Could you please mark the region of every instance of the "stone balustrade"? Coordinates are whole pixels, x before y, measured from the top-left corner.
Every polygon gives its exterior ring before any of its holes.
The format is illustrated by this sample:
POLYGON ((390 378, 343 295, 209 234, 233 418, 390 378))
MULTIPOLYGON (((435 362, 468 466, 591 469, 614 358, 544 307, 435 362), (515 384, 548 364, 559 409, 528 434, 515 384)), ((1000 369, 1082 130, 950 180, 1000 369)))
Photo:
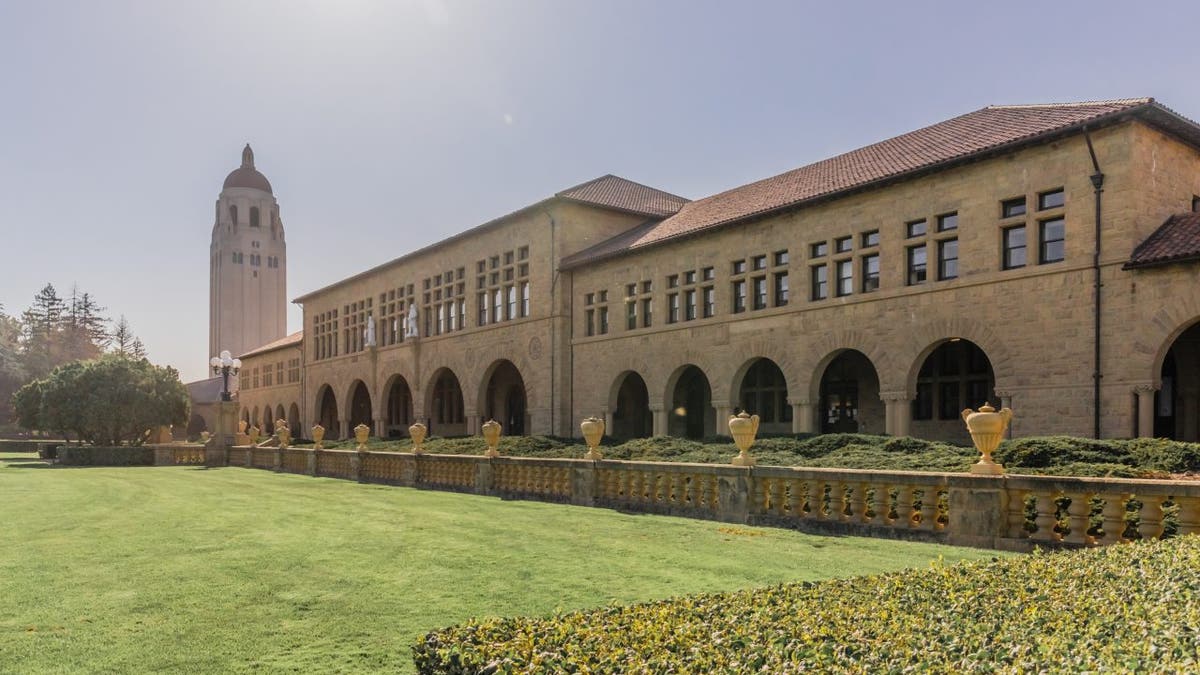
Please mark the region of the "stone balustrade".
POLYGON ((544 459, 299 448, 255 448, 239 445, 215 453, 201 445, 155 445, 158 464, 200 464, 239 466, 420 488, 457 491, 510 498, 552 501, 748 524, 786 527, 814 532, 910 539, 1025 551, 1037 546, 1094 546, 1162 536, 1168 513, 1179 534, 1200 533, 1200 482, 1007 475, 991 475, 569 459, 544 459))

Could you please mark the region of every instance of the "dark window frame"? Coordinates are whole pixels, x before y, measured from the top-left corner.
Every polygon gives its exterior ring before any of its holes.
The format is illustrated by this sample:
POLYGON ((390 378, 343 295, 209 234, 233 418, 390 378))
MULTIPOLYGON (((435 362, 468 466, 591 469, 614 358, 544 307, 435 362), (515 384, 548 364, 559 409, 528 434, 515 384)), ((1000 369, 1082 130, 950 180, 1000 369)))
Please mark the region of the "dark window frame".
POLYGON ((1055 189, 1039 192, 1037 201, 1039 211, 1043 211, 1061 208, 1065 208, 1065 188, 1060 187, 1055 189), (1047 204, 1047 198, 1052 198, 1057 196, 1060 201, 1056 204, 1047 204))
POLYGON ((1001 200, 1000 204, 1001 208, 1001 218, 1005 219, 1023 216, 1028 213, 1026 196, 1020 196, 1007 199, 1001 200))
POLYGON ((1002 269, 1007 270, 1025 268, 1028 264, 1028 238, 1027 225, 1023 223, 1002 229, 1001 239, 1002 255, 1002 269), (1021 231, 1022 243, 1018 246, 1011 245, 1010 236, 1017 231, 1021 231), (1021 251, 1022 261, 1018 264, 1014 264, 1012 254, 1017 250, 1021 251))
POLYGON ((959 277, 958 262, 959 264, 958 238, 957 237, 938 240, 938 280, 942 281, 955 279, 959 277), (946 248, 953 243, 953 257, 948 257, 946 253, 946 248), (952 273, 950 269, 951 265, 953 268, 952 273))
POLYGON ((912 286, 921 285, 928 282, 928 246, 923 242, 922 244, 907 247, 906 252, 906 286, 912 286), (924 260, 919 264, 915 262, 915 255, 918 251, 923 254, 924 260))
POLYGON ((880 278, 881 270, 879 253, 873 253, 861 256, 862 280, 862 292, 867 293, 877 291, 880 286, 880 278), (876 262, 876 269, 872 275, 869 268, 871 259, 876 262))
POLYGON ((1065 241, 1066 237, 1065 218, 1061 216, 1055 218, 1039 221, 1038 235, 1039 241, 1038 251, 1039 255, 1038 258, 1039 264, 1051 264, 1065 261, 1065 241), (1060 223, 1062 228, 1062 234, 1061 238, 1055 239, 1047 239, 1046 234, 1047 226, 1053 223, 1060 223), (1049 245, 1055 243, 1062 243, 1062 254, 1060 258, 1051 259, 1047 257, 1047 249, 1049 245))
POLYGON ((905 238, 910 239, 924 236, 928 234, 928 218, 919 219, 905 222, 905 238))
POLYGON ((861 248, 873 248, 880 245, 880 231, 877 229, 861 233, 861 248))

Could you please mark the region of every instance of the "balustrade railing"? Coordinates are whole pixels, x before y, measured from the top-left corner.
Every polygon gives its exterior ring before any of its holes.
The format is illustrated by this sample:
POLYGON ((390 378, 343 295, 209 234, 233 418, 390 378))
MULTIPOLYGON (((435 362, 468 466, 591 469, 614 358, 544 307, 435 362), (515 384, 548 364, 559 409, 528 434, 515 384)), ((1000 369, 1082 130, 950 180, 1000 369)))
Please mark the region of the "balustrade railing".
POLYGON ((494 458, 492 465, 492 486, 494 491, 509 496, 539 498, 553 500, 570 500, 572 495, 572 468, 576 460, 556 460, 552 459, 538 460, 510 458, 494 458))
POLYGON ((309 458, 313 452, 309 450, 288 448, 280 451, 281 455, 281 470, 290 473, 307 473, 309 470, 309 458))
POLYGON ((260 448, 256 447, 251 450, 251 464, 252 468, 271 469, 275 469, 275 458, 277 450, 274 448, 260 448))
POLYGON ((487 462, 486 458, 462 455, 421 455, 417 464, 416 483, 423 486, 448 488, 458 490, 475 490, 476 484, 477 466, 482 462, 487 462))
POLYGON ((317 451, 316 472, 318 476, 341 478, 351 478, 351 457, 354 453, 350 451, 328 450, 317 451))

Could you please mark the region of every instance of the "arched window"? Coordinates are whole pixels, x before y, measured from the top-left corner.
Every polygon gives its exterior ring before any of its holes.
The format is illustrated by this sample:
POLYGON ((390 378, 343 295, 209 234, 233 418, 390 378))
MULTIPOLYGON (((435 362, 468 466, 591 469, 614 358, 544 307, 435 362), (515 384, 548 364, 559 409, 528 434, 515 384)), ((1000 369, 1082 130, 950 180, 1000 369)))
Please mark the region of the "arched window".
POLYGON ((236 205, 231 205, 229 208, 230 218, 234 226, 236 227, 238 223, 238 211, 236 205))
POLYGON ((250 207, 250 226, 256 228, 260 227, 260 222, 259 207, 250 207))

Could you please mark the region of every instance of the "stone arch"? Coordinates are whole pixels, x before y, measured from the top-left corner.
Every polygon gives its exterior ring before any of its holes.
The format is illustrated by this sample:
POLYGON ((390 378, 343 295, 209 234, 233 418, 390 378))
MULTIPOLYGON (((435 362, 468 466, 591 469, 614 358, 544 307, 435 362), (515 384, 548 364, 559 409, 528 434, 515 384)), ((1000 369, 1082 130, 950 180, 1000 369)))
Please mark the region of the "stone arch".
POLYGON ((904 350, 897 359, 900 364, 907 364, 903 377, 904 386, 897 391, 902 391, 910 398, 915 398, 917 374, 930 354, 946 343, 955 340, 965 340, 977 346, 986 354, 994 376, 996 390, 1008 390, 1014 382, 1015 376, 1012 357, 1006 344, 988 325, 976 320, 965 318, 952 318, 920 323, 907 333, 904 350))
POLYGON ((768 359, 778 367, 784 376, 790 398, 801 392, 805 384, 802 365, 792 350, 774 340, 756 339, 747 342, 743 348, 736 349, 732 355, 721 364, 726 367, 715 375, 728 386, 723 399, 715 389, 714 396, 717 400, 727 400, 731 407, 739 406, 738 395, 743 381, 747 373, 759 359, 768 359))
POLYGON ((612 428, 607 430, 608 435, 623 440, 650 437, 653 433, 653 414, 649 406, 650 402, 649 388, 643 377, 636 370, 626 370, 617 375, 610 387, 607 409, 612 421, 612 428))
POLYGON ((792 429, 792 409, 789 403, 791 388, 786 377, 786 373, 776 361, 765 357, 755 357, 742 364, 737 371, 738 375, 732 384, 731 408, 743 410, 749 413, 759 415, 761 423, 760 433, 790 433, 792 429))
POLYGON ((468 375, 467 380, 463 380, 464 394, 468 391, 474 394, 471 400, 465 400, 468 410, 475 410, 480 416, 485 413, 485 393, 490 380, 496 369, 504 362, 509 362, 523 377, 528 409, 538 409, 549 408, 551 403, 543 398, 543 392, 535 379, 525 375, 536 372, 534 366, 523 350, 515 348, 512 343, 501 343, 494 346, 486 347, 466 355, 467 367, 463 369, 468 375))
POLYGON ((331 439, 338 439, 340 432, 340 424, 339 411, 336 396, 330 384, 323 384, 318 388, 314 406, 315 414, 315 423, 325 428, 325 437, 331 439))
POLYGON ((287 419, 289 424, 289 427, 293 437, 308 437, 307 430, 301 429, 300 409, 297 403, 293 402, 289 407, 287 419))
POLYGON ((505 434, 510 435, 525 435, 529 433, 528 405, 528 396, 525 380, 516 365, 508 359, 500 359, 489 364, 478 384, 478 388, 475 400, 477 413, 481 418, 494 419, 501 423, 505 434))
POLYGON ((347 429, 352 430, 360 424, 365 424, 374 431, 374 416, 373 403, 369 389, 365 382, 360 379, 356 379, 351 384, 347 392, 346 399, 347 405, 345 418, 348 424, 347 429))
MULTIPOLYGON (((808 378, 807 384, 796 389, 797 393, 807 391, 810 401, 818 401, 820 397, 820 388, 822 376, 829 365, 842 353, 849 350, 861 353, 870 361, 879 380, 880 390, 885 391, 899 390, 903 388, 903 379, 894 384, 884 374, 896 370, 889 367, 892 362, 881 340, 870 338, 865 332, 847 330, 830 332, 817 341, 809 352, 810 359, 806 364, 802 363, 798 371, 808 378)), ((789 392, 793 390, 789 380, 789 392)))
POLYGON ((1200 441, 1200 316, 1198 318, 1172 332, 1156 354, 1153 391, 1144 394, 1153 397, 1152 414, 1145 419, 1139 419, 1138 434, 1189 442, 1200 441), (1146 424, 1149 434, 1142 431, 1141 424, 1146 424))
POLYGON ((463 393, 460 380, 452 369, 444 366, 435 370, 429 380, 424 393, 426 422, 430 434, 445 436, 455 436, 466 435, 467 431, 463 393))
MULTIPOLYGON (((283 420, 286 422, 287 420, 286 413, 282 403, 277 406, 274 417, 275 421, 283 420)), ((289 432, 290 430, 290 423, 289 425, 289 432)))
POLYGON ((189 420, 186 431, 186 439, 194 439, 199 437, 201 433, 208 430, 208 426, 204 417, 197 413, 193 413, 189 420))
POLYGON ((249 426, 258 427, 261 431, 262 427, 260 417, 260 411, 258 406, 255 406, 252 410, 249 426))
POLYGON ((397 373, 388 378, 380 397, 384 407, 382 416, 384 425, 383 432, 385 436, 394 438, 408 436, 408 428, 416 421, 414 407, 414 394, 407 378, 397 373))
POLYGON ((885 431, 886 423, 884 406, 881 398, 882 384, 878 368, 868 355, 860 350, 852 348, 842 348, 828 354, 818 362, 820 366, 814 377, 813 400, 818 402, 817 407, 819 422, 817 429, 823 433, 880 433, 885 431))
POLYGON ((990 356, 981 346, 966 338, 951 337, 941 339, 921 350, 918 361, 912 365, 903 400, 911 399, 913 404, 900 412, 908 418, 911 435, 921 438, 941 440, 970 445, 971 440, 961 420, 961 411, 966 408, 977 408, 987 402, 998 408, 1004 403, 997 394, 995 369, 990 356))
POLYGON ((663 400, 667 402, 667 432, 671 435, 699 439, 714 433, 716 416, 713 408, 711 380, 702 368, 692 363, 688 363, 676 368, 667 379, 667 386, 663 400))
POLYGON ((1194 295, 1163 306, 1148 323, 1140 326, 1137 334, 1140 339, 1135 344, 1135 350, 1144 355, 1142 363, 1136 366, 1139 373, 1143 373, 1151 379, 1155 387, 1161 387, 1161 371, 1170 350, 1179 337, 1194 326, 1200 323, 1200 300, 1194 295))
POLYGON ((268 436, 274 433, 274 410, 270 404, 265 404, 262 411, 262 418, 259 426, 261 431, 264 436, 268 436))

